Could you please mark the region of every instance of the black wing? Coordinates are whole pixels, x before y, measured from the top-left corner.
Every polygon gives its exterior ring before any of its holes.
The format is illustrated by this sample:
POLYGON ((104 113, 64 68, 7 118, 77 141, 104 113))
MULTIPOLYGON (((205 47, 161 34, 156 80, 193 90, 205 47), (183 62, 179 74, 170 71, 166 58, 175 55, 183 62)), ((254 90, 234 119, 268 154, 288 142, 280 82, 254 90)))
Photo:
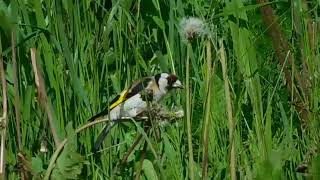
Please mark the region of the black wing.
MULTIPOLYGON (((141 92, 147 87, 149 83, 152 79, 153 78, 148 77, 134 83, 130 86, 128 91, 123 98, 126 100, 135 95, 141 92)), ((88 121, 93 121, 98 118, 101 117, 106 116, 109 112, 112 109, 108 108, 114 103, 118 101, 121 96, 119 95, 117 95, 109 104, 104 110, 90 118, 88 121)))

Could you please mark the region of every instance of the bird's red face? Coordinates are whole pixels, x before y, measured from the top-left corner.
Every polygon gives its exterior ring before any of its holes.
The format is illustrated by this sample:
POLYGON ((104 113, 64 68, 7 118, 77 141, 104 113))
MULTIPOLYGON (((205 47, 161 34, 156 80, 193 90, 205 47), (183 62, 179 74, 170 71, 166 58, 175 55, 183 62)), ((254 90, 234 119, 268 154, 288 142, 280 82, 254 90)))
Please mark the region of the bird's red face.
POLYGON ((176 75, 172 74, 171 74, 165 79, 167 79, 168 87, 169 91, 171 89, 178 88, 183 89, 183 86, 181 82, 176 75))
POLYGON ((169 90, 178 88, 182 89, 183 87, 182 83, 181 82, 176 75, 172 74, 164 73, 160 73, 162 74, 157 74, 155 77, 157 83, 159 87, 159 89, 164 89, 169 90))

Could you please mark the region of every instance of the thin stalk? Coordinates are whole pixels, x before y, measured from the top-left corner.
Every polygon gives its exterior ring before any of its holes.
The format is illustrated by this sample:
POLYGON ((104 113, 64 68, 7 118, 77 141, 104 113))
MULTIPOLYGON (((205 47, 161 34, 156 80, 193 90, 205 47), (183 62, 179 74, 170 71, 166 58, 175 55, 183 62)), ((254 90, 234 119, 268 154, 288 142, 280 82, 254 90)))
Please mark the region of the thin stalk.
POLYGON ((139 143, 143 136, 144 135, 140 133, 137 137, 136 139, 132 145, 128 150, 127 152, 121 161, 121 163, 122 165, 128 162, 127 161, 128 158, 135 148, 139 143))
POLYGON ((1 79, 2 87, 3 113, 1 119, 1 138, 0 157, 0 179, 6 179, 5 169, 5 164, 6 158, 5 160, 6 149, 6 145, 7 127, 7 88, 6 83, 5 70, 4 70, 2 54, 1 41, 0 44, 0 67, 1 79))
POLYGON ((232 180, 236 180, 236 158, 235 143, 234 134, 235 128, 235 124, 233 116, 232 103, 231 95, 229 85, 229 81, 227 71, 227 65, 225 52, 222 39, 219 43, 220 45, 220 59, 222 67, 223 76, 225 91, 227 109, 228 123, 229 132, 230 150, 230 170, 231 178, 232 180))
POLYGON ((140 160, 140 166, 139 166, 136 174, 136 178, 134 179, 139 180, 140 180, 140 177, 143 165, 143 162, 145 158, 146 152, 148 146, 148 142, 146 141, 145 141, 141 155, 140 160))
MULTIPOLYGON (((298 33, 305 34, 301 37, 305 36, 308 42, 306 43, 302 43, 302 39, 300 44, 301 48, 301 54, 302 66, 301 77, 303 81, 303 87, 305 94, 304 100, 306 105, 309 105, 311 98, 310 89, 311 83, 310 79, 312 79, 309 74, 314 74, 314 68, 315 66, 310 63, 316 59, 315 54, 315 47, 314 34, 313 27, 314 29, 314 24, 310 17, 311 16, 307 13, 303 13, 300 11, 298 11, 297 14, 305 14, 302 16, 297 16, 299 17, 299 21, 300 29, 302 24, 303 19, 306 25, 306 29, 305 33, 301 32, 296 32, 298 33)), ((301 5, 303 12, 307 12, 309 11, 308 4, 305 0, 301 0, 301 5)))
POLYGON ((164 30, 163 33, 167 49, 170 59, 171 65, 171 67, 173 74, 176 74, 174 63, 172 52, 170 47, 168 39, 164 30))
POLYGON ((215 73, 215 65, 212 66, 211 46, 211 44, 210 40, 207 40, 206 46, 207 56, 207 68, 206 87, 206 92, 207 96, 206 101, 206 105, 204 125, 203 138, 203 148, 202 167, 202 180, 207 179, 208 156, 208 132, 209 122, 211 110, 211 93, 212 85, 213 77, 215 73))
MULTIPOLYGON (((12 55, 13 69, 13 73, 14 91, 14 101, 15 111, 16 127, 16 131, 17 135, 16 138, 18 147, 18 151, 21 151, 22 149, 21 136, 21 126, 20 101, 19 89, 18 78, 18 73, 17 66, 18 68, 16 57, 16 35, 14 30, 13 29, 11 37, 12 49, 12 55)), ((23 177, 22 179, 24 179, 23 177)))
POLYGON ((36 50, 35 48, 31 48, 31 55, 32 65, 35 76, 35 81, 38 91, 38 97, 41 104, 45 110, 48 116, 49 125, 51 130, 56 147, 58 147, 60 143, 60 141, 58 135, 57 130, 54 123, 55 121, 53 115, 51 106, 48 100, 47 94, 45 88, 45 84, 41 74, 41 72, 38 62, 37 64, 36 54, 36 50))
MULTIPOLYGON (((11 39, 12 56, 13 68, 13 74, 14 92, 14 102, 15 110, 16 128, 16 134, 17 132, 16 138, 18 150, 20 153, 22 150, 22 144, 21 139, 22 141, 21 134, 21 127, 20 100, 19 90, 18 73, 18 66, 16 56, 16 35, 15 30, 12 30, 11 39)), ((25 173, 22 169, 21 174, 21 178, 22 180, 26 179, 26 175, 23 173, 25 173)))
POLYGON ((193 156, 192 141, 191 122, 191 101, 190 94, 191 96, 190 88, 191 90, 190 83, 190 54, 192 50, 191 44, 189 42, 187 46, 187 47, 186 74, 186 112, 187 128, 188 144, 189 162, 189 167, 190 173, 189 175, 191 180, 195 179, 194 178, 194 172, 193 161, 194 163, 193 156))

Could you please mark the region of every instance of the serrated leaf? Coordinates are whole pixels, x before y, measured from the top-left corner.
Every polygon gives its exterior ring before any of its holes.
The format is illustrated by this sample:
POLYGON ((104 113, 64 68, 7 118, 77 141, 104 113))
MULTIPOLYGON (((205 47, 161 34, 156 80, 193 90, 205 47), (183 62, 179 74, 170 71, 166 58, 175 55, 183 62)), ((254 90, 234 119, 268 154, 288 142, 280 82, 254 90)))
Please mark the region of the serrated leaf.
POLYGON ((68 139, 68 142, 57 160, 56 166, 53 171, 52 174, 52 178, 55 179, 78 179, 81 172, 84 164, 87 163, 82 155, 76 152, 77 147, 76 140, 76 134, 73 128, 72 129, 72 124, 71 122, 65 127, 68 139))
POLYGON ((63 151, 61 155, 59 157, 57 161, 57 165, 54 169, 52 174, 52 178, 55 179, 78 179, 83 167, 83 165, 87 163, 82 155, 76 152, 71 152, 63 151))

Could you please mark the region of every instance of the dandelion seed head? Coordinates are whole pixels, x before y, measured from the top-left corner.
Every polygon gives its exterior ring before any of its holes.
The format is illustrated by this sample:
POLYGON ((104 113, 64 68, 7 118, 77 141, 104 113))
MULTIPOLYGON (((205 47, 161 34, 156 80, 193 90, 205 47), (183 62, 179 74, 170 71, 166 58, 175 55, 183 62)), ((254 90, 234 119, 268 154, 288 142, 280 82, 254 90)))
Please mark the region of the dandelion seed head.
POLYGON ((180 34, 184 42, 185 41, 190 41, 198 37, 199 37, 203 36, 207 34, 206 26, 204 22, 200 19, 195 17, 190 17, 188 18, 184 18, 180 21, 179 26, 180 30, 180 34))

